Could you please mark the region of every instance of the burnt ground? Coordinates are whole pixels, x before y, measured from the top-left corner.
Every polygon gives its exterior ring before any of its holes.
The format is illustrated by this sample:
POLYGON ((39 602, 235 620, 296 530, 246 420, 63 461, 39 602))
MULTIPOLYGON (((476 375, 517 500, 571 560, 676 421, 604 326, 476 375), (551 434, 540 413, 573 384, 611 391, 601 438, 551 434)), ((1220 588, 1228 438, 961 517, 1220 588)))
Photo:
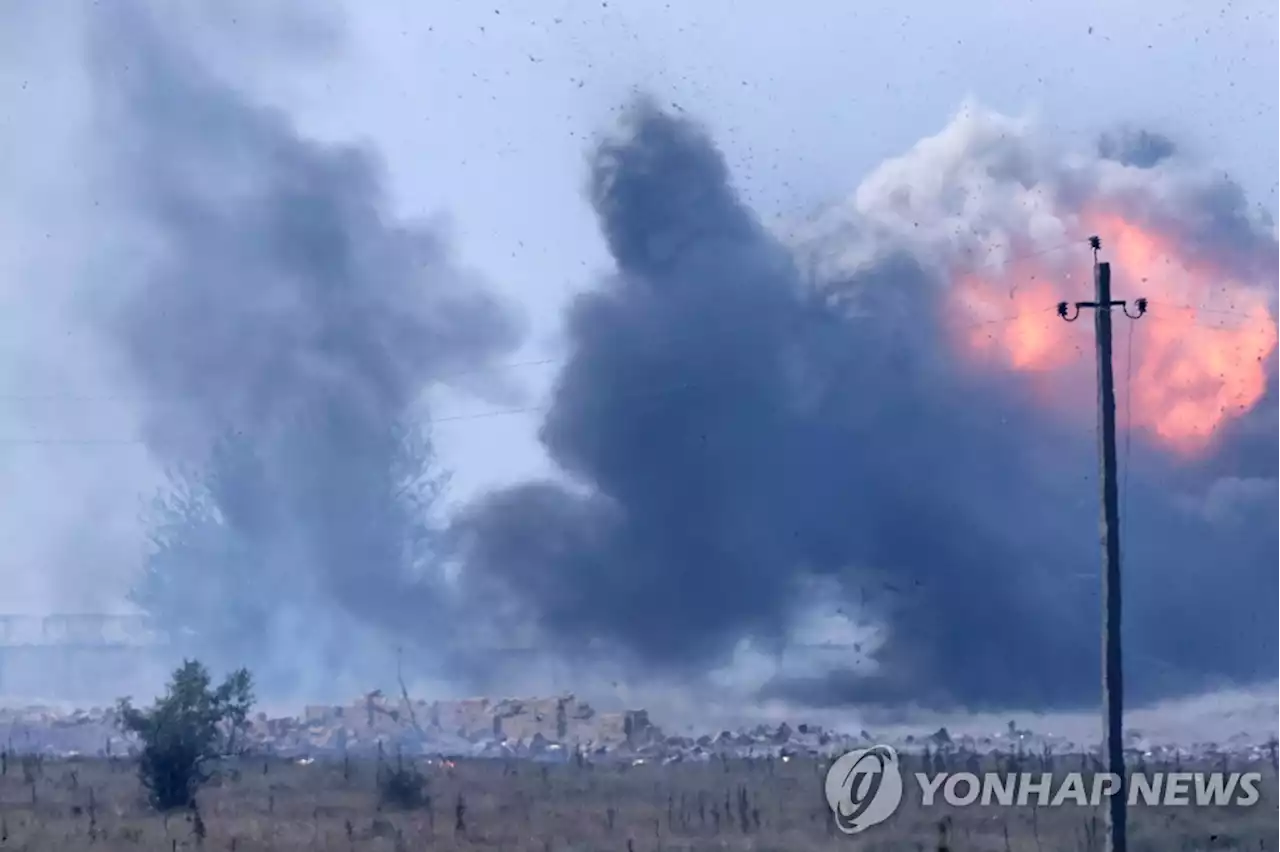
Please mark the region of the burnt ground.
MULTIPOLYGON (((424 796, 417 804, 396 798, 379 778, 397 759, 323 759, 310 762, 269 757, 245 758, 227 767, 199 796, 199 820, 186 813, 163 817, 147 808, 132 762, 125 758, 60 759, 10 755, 0 776, 0 848, 65 852, 84 850, 449 850, 629 850, 743 850, 803 852, 810 850, 1001 850, 1005 852, 1101 849, 1102 814, 1088 807, 922 807, 909 777, 904 805, 888 822, 852 839, 835 830, 822 791, 825 766, 821 758, 711 760, 699 763, 542 764, 520 760, 462 760, 451 766, 419 757, 403 766, 426 777, 424 796)), ((1230 768, 1263 772, 1262 800, 1250 808, 1140 807, 1131 810, 1131 851, 1277 850, 1276 774, 1273 761, 1223 757, 1145 768, 1190 771, 1230 768)), ((1022 756, 1021 769, 1060 772, 1079 767, 1080 756, 1022 756)), ((953 771, 998 759, 957 754, 945 758, 953 771)), ((921 770, 922 754, 908 755, 908 771, 921 770)))

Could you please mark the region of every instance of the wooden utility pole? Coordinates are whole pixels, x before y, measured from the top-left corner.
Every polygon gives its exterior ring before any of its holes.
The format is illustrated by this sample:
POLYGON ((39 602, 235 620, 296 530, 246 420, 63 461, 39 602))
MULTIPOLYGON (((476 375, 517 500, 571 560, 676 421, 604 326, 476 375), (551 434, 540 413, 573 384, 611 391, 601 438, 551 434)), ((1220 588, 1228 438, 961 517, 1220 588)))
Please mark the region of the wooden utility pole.
POLYGON ((1104 721, 1102 747, 1105 772, 1118 779, 1118 785, 1108 800, 1106 814, 1107 852, 1126 852, 1127 790, 1123 734, 1123 678, 1121 636, 1122 611, 1114 381, 1112 362, 1112 334, 1111 307, 1120 307, 1129 318, 1136 319, 1146 313, 1147 299, 1140 298, 1135 301, 1137 312, 1130 315, 1126 301, 1111 299, 1110 264, 1096 259, 1102 244, 1097 236, 1089 238, 1094 254, 1095 301, 1074 302, 1075 314, 1069 314, 1070 303, 1060 302, 1057 307, 1059 317, 1074 322, 1082 308, 1094 309, 1097 357, 1099 438, 1101 489, 1102 611, 1103 621, 1102 652, 1102 690, 1104 721))

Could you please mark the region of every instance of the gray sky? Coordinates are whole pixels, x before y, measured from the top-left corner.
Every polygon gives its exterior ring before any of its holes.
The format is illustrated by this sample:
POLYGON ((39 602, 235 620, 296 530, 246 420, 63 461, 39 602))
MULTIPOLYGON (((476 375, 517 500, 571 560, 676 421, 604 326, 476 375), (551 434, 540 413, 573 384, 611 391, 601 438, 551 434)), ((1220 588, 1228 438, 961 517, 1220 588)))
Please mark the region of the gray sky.
MULTIPOLYGON (((1168 132, 1187 149, 1233 176, 1265 210, 1277 209, 1277 12, 1273 3, 1133 2, 858 2, 715 0, 669 4, 652 0, 414 3, 346 3, 344 18, 318 23, 278 3, 269 14, 254 4, 174 3, 168 13, 196 49, 255 96, 287 111, 309 136, 370 144, 384 157, 396 206, 405 216, 446 218, 460 259, 525 308, 531 333, 518 362, 558 358, 558 322, 565 300, 608 261, 582 193, 587 140, 609 124, 633 88, 645 89, 707 122, 750 199, 764 218, 795 219, 850 193, 875 165, 941 128, 966 96, 1005 112, 1034 114, 1066 143, 1087 146, 1096 131, 1120 121, 1168 132)), ((157 476, 136 438, 137 419, 129 388, 84 314, 111 294, 113 272, 136 260, 110 251, 127 241, 126 223, 95 215, 78 4, 11 0, 0 7, 0 357, 0 476, 7 499, 0 521, 0 611, 101 610, 117 605, 144 544, 136 517, 157 476)), ((555 371, 555 363, 511 367, 509 376, 528 390, 524 398, 472 398, 454 393, 435 401, 436 435, 459 497, 546 470, 535 436, 538 412, 450 421, 449 417, 535 404, 555 371)))

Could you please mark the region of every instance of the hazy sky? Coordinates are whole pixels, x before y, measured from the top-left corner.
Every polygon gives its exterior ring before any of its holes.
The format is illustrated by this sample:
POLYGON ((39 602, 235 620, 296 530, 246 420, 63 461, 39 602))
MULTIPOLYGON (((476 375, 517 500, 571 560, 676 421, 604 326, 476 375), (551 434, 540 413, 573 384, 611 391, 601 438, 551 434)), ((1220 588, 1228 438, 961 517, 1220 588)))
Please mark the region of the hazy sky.
MULTIPOLYGON (((524 307, 531 333, 509 377, 528 390, 523 398, 477 399, 454 393, 435 401, 436 436, 460 497, 546 469, 535 436, 538 411, 468 419, 474 413, 536 405, 555 370, 558 355, 558 323, 565 300, 608 261, 582 193, 587 145, 638 87, 700 118, 712 129, 748 197, 764 218, 796 219, 851 192, 872 167, 941 127, 967 96, 1005 112, 1034 114, 1066 143, 1088 146, 1095 131, 1122 121, 1171 133, 1183 147, 1229 173, 1273 216, 1277 207, 1277 13, 1274 3, 1134 2, 991 0, 963 3, 718 0, 678 3, 649 0, 489 2, 346 2, 344 16, 318 22, 301 11, 313 4, 171 3, 165 16, 198 53, 256 97, 288 111, 308 136, 370 144, 384 157, 396 205, 404 215, 447 219, 459 258, 524 307)), ((111 294, 113 274, 135 259, 107 254, 129 224, 96 215, 79 3, 6 0, 0 6, 0 477, 6 500, 0 523, 0 611, 101 610, 117 605, 144 544, 136 516, 157 475, 136 437, 137 417, 130 390, 85 316, 111 294)))

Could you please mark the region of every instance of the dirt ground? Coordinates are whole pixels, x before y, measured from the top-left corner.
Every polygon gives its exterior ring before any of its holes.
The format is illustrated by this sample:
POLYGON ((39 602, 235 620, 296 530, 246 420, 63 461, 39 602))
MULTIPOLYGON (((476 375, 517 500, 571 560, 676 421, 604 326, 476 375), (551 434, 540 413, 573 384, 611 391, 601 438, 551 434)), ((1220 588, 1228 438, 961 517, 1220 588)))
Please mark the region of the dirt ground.
MULTIPOLYGON (((0 773, 0 849, 31 850, 281 850, 572 850, 644 852, 655 850, 743 850, 801 852, 812 850, 974 850, 1048 852, 1101 849, 1102 814, 1084 806, 924 808, 909 777, 903 806, 889 821, 853 838, 835 830, 823 794, 824 765, 807 759, 630 765, 551 765, 528 762, 466 761, 450 766, 424 760, 406 762, 405 769, 426 776, 425 796, 415 805, 396 799, 385 781, 388 761, 341 759, 307 764, 270 758, 240 760, 200 793, 198 812, 161 816, 148 809, 132 763, 124 759, 36 760, 9 754, 0 773)), ((1262 801, 1249 808, 1136 808, 1130 811, 1132 852, 1174 852, 1178 850, 1277 850, 1276 774, 1270 762, 1231 766, 1232 770, 1263 772, 1262 801)), ((1080 758, 1060 755, 1048 768, 1056 772, 1079 768, 1080 758)), ((1214 765, 1175 767, 1185 772, 1221 768, 1214 765)), ((1046 768, 1027 763, 1026 772, 1046 768)))

